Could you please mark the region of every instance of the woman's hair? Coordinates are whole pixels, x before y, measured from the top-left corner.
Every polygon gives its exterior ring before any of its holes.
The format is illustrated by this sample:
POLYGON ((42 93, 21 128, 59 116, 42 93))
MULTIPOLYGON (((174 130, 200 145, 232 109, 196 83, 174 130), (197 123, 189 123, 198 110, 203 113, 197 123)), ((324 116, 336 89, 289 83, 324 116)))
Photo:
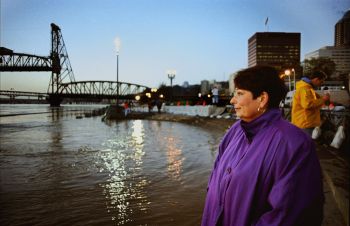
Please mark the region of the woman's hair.
POLYGON ((270 66, 255 66, 239 71, 234 79, 234 83, 236 88, 243 89, 250 91, 253 95, 253 100, 260 96, 263 92, 267 93, 269 97, 268 108, 278 108, 281 101, 285 98, 287 91, 286 87, 283 80, 279 76, 278 71, 274 68, 270 66))

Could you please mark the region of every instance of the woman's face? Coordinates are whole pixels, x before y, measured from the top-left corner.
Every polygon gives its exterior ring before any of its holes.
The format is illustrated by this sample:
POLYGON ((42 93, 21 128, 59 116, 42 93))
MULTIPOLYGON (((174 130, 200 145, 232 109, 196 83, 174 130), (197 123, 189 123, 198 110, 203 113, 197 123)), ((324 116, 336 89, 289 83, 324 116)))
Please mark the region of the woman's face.
POLYGON ((258 109, 262 100, 259 97, 255 99, 253 99, 253 95, 250 91, 242 89, 236 89, 234 95, 230 101, 230 102, 234 107, 237 116, 241 119, 246 122, 249 122, 256 118, 263 113, 260 111, 262 110, 258 111, 258 109))

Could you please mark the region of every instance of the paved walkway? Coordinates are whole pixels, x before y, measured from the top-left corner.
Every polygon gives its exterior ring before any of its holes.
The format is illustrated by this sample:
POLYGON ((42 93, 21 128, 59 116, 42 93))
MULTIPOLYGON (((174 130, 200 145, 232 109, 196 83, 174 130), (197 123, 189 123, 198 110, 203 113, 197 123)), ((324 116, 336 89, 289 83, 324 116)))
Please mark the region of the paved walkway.
POLYGON ((345 154, 345 150, 337 150, 325 145, 318 145, 317 151, 320 161, 323 172, 324 180, 324 189, 326 198, 325 209, 325 216, 324 220, 323 225, 336 226, 349 226, 349 153, 345 154))

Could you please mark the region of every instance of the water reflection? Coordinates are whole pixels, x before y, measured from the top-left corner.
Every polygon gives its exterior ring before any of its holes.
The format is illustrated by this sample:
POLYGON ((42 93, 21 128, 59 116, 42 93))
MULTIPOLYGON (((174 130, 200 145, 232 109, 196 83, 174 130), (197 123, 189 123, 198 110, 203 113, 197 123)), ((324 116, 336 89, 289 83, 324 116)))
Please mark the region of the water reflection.
MULTIPOLYGON (((129 129, 122 132, 120 130, 116 130, 115 136, 107 141, 105 144, 106 148, 102 151, 100 156, 102 159, 104 166, 104 170, 109 174, 106 183, 100 185, 104 188, 105 198, 108 200, 107 207, 108 212, 112 214, 112 218, 118 226, 132 221, 132 214, 139 212, 146 213, 149 208, 150 203, 147 195, 144 190, 150 183, 142 173, 143 157, 145 155, 144 148, 144 140, 145 136, 143 124, 141 120, 132 121, 131 132, 129 129)), ((117 128, 121 124, 116 124, 117 128)))
POLYGON ((144 190, 149 184, 149 182, 143 174, 142 169, 143 162, 143 158, 145 154, 144 149, 144 141, 145 135, 143 122, 140 120, 133 121, 132 142, 130 148, 132 148, 134 151, 132 158, 135 162, 135 165, 132 170, 133 172, 133 179, 136 179, 135 187, 132 194, 131 194, 133 199, 137 200, 136 204, 138 205, 139 210, 146 213, 149 208, 150 203, 147 195, 144 190))
POLYGON ((114 121, 109 124, 101 123, 101 118, 87 118, 77 119, 75 115, 81 115, 82 111, 54 109, 47 110, 45 106, 39 106, 40 112, 49 111, 45 114, 24 115, 0 118, 0 169, 1 173, 0 194, 1 212, 0 225, 31 225, 149 225, 186 226, 199 225, 205 197, 207 179, 215 159, 211 150, 216 142, 212 136, 203 130, 177 123, 141 120, 114 121))
POLYGON ((181 178, 182 167, 184 159, 182 155, 182 150, 178 148, 177 149, 176 138, 174 137, 168 137, 167 140, 167 152, 168 168, 167 166, 169 176, 173 179, 178 181, 182 179, 181 178))
POLYGON ((104 193, 105 197, 109 202, 106 203, 108 212, 112 213, 112 220, 118 220, 119 223, 123 224, 129 221, 127 210, 129 205, 129 203, 126 196, 130 193, 126 184, 126 178, 127 174, 125 166, 125 161, 126 157, 124 153, 119 150, 115 150, 116 142, 109 140, 108 146, 109 144, 112 149, 105 149, 101 155, 105 168, 108 174, 107 182, 101 185, 104 189, 104 193))
POLYGON ((134 155, 134 159, 136 162, 136 164, 138 167, 142 165, 142 157, 144 156, 145 152, 143 151, 144 143, 144 130, 143 125, 141 120, 135 120, 137 121, 133 121, 133 124, 132 129, 133 127, 132 138, 133 143, 132 147, 134 147, 135 151, 134 155))

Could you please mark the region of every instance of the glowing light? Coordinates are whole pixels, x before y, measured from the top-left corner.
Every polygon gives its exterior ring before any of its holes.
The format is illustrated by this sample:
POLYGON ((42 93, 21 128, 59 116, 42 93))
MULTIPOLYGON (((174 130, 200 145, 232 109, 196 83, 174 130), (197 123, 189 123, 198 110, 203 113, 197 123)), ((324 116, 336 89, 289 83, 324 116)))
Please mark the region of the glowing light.
POLYGON ((118 37, 117 36, 114 40, 114 43, 117 54, 118 53, 120 52, 121 42, 120 38, 118 37))
POLYGON ((286 74, 284 75, 290 76, 291 74, 291 70, 287 69, 287 71, 286 69, 284 73, 286 74))

